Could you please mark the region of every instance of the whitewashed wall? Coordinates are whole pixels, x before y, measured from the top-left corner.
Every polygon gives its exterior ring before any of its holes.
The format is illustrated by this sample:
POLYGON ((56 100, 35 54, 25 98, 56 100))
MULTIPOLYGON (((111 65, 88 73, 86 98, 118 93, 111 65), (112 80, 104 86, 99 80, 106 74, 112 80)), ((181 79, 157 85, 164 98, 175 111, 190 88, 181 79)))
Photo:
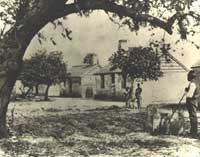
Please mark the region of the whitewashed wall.
MULTIPOLYGON (((187 72, 166 72, 163 77, 159 78, 159 80, 157 81, 153 81, 139 82, 135 82, 134 89, 134 91, 137 87, 137 83, 140 83, 143 90, 142 94, 143 102, 143 106, 147 106, 149 104, 169 103, 178 103, 184 93, 184 90, 187 85, 188 87, 187 76, 187 72)), ((97 92, 103 91, 108 92, 109 92, 111 83, 111 79, 110 75, 105 75, 105 88, 103 89, 102 90, 101 85, 100 76, 98 75, 96 76, 97 92)), ((115 84, 117 93, 118 92, 123 92, 122 85, 121 87, 122 81, 122 77, 118 75, 117 74, 115 78, 116 80, 116 84, 115 84)), ((129 83, 127 83, 128 85, 129 87, 129 83)), ((184 103, 185 99, 183 99, 184 103)))
POLYGON ((94 75, 84 75, 86 76, 82 77, 81 84, 82 82, 82 90, 81 94, 82 92, 82 97, 85 98, 86 96, 86 92, 87 88, 91 88, 93 92, 93 95, 96 94, 96 80, 94 75))
MULTIPOLYGON (((158 81, 151 81, 143 82, 143 84, 141 84, 141 86, 143 90, 142 95, 143 99, 143 103, 145 106, 149 104, 170 103, 178 103, 184 93, 184 90, 187 85, 188 87, 187 77, 187 73, 185 72, 181 72, 183 73, 165 73, 165 76, 160 78, 158 81)), ((186 99, 183 99, 183 103, 185 100, 186 99)))

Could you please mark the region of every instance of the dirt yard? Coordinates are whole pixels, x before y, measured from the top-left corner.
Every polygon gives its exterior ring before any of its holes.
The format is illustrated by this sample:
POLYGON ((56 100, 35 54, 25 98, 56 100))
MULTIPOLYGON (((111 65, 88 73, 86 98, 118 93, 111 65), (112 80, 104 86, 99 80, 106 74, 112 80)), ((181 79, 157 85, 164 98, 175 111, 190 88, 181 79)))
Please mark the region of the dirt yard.
POLYGON ((139 112, 138 111, 128 110, 123 107, 124 103, 109 102, 89 100, 62 98, 52 98, 52 102, 15 102, 10 104, 9 109, 9 114, 8 118, 10 131, 12 135, 9 139, 0 140, 0 157, 81 157, 200 157, 200 140, 173 136, 151 136, 147 133, 144 132, 144 124, 146 120, 146 117, 143 111, 139 112))

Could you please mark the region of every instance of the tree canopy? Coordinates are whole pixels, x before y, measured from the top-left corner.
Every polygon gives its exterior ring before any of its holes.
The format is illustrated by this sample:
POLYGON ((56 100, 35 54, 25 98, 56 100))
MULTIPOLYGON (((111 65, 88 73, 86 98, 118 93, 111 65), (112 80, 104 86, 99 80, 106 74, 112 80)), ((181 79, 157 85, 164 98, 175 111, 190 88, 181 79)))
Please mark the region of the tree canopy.
MULTIPOLYGON (((67 75, 67 71, 65 62, 63 60, 62 52, 55 51, 51 52, 48 55, 45 51, 41 51, 36 53, 29 59, 25 60, 22 72, 21 73, 19 78, 26 87, 32 88, 35 86, 43 84, 43 85, 47 85, 47 89, 48 88, 52 85, 58 84, 59 83, 65 81, 67 75)), ((46 94, 45 99, 47 99, 48 94, 48 90, 47 92, 47 96, 46 94)))
MULTIPOLYGON (((170 34, 176 29, 180 34, 182 39, 186 39, 188 35, 192 35, 197 31, 193 28, 199 26, 200 18, 198 11, 198 7, 194 7, 198 5, 198 0, 143 0, 145 1, 137 0, 100 0, 96 1, 92 0, 76 0, 72 1, 64 0, 51 0, 49 1, 45 0, 41 1, 33 0, 2 0, 0 4, 4 9, 0 14, 1 19, 5 24, 17 29, 18 32, 31 22, 29 20, 38 20, 43 17, 43 21, 40 21, 40 26, 35 23, 35 28, 38 32, 46 23, 51 22, 55 27, 63 27, 61 34, 64 37, 68 37, 71 41, 71 31, 62 23, 61 16, 65 21, 67 15, 75 13, 79 14, 81 16, 88 16, 94 10, 104 10, 109 16, 114 23, 116 18, 121 19, 120 25, 128 25, 130 29, 135 31, 139 30, 140 26, 146 26, 149 24, 153 27, 159 27, 163 29, 170 34), (36 17, 37 12, 43 16, 40 17, 36 17)), ((41 42, 47 38, 42 35, 42 33, 38 33, 38 37, 40 42, 41 42)), ((5 35, 6 26, 4 25, 1 35, 5 35)), ((50 39, 54 45, 56 43, 52 36, 50 39)))
POLYGON ((112 66, 112 69, 117 69, 117 68, 121 69, 122 73, 122 76, 131 78, 131 80, 140 79, 145 81, 148 80, 158 80, 158 78, 162 76, 163 73, 162 72, 160 68, 160 58, 159 54, 155 52, 153 48, 149 47, 134 47, 127 51, 118 51, 111 56, 109 60, 112 66))

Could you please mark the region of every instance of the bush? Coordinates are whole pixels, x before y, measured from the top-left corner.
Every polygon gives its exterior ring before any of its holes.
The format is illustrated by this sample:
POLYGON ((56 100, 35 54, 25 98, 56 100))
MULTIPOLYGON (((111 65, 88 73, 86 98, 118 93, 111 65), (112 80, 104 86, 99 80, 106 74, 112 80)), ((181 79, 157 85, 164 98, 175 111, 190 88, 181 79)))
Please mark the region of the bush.
POLYGON ((78 98, 82 97, 81 94, 77 93, 68 93, 70 94, 63 95, 60 97, 65 97, 78 98))
POLYGON ((105 93, 101 92, 103 93, 100 92, 94 96, 94 99, 100 100, 104 100, 117 101, 125 101, 125 97, 123 93, 121 92, 116 92, 115 95, 111 95, 110 93, 105 93))
POLYGON ((101 100, 106 100, 110 99, 108 95, 103 93, 99 93, 94 95, 94 99, 101 100))
POLYGON ((116 92, 114 98, 113 96, 113 100, 118 101, 125 101, 125 97, 124 93, 120 92, 116 92))
POLYGON ((82 97, 80 93, 70 93, 65 90, 61 90, 60 93, 60 97, 67 97, 78 98, 82 97))

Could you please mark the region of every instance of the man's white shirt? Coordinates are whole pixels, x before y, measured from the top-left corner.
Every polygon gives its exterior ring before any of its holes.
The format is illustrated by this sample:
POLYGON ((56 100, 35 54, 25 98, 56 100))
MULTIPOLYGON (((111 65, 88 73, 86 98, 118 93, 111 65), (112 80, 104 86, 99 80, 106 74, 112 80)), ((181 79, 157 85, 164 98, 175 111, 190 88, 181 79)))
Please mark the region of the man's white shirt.
POLYGON ((195 83, 191 82, 189 85, 189 90, 190 91, 186 92, 186 97, 191 98, 192 98, 196 89, 196 87, 195 83))

